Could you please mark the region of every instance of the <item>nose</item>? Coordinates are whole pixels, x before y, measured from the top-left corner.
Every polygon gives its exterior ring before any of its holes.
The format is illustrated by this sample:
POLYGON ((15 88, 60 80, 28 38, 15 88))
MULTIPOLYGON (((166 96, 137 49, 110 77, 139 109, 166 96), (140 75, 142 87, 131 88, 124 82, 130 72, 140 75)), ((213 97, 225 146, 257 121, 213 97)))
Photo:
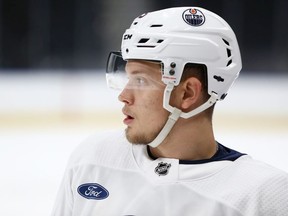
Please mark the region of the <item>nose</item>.
POLYGON ((124 103, 128 105, 131 105, 133 101, 132 94, 131 90, 124 88, 122 92, 119 94, 118 99, 119 101, 124 103))

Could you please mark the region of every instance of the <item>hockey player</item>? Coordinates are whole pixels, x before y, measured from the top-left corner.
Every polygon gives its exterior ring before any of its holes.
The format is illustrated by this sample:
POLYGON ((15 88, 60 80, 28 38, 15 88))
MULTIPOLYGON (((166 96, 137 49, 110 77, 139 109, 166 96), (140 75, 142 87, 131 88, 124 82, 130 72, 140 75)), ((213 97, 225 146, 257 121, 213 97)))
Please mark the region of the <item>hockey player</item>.
POLYGON ((76 149, 70 159, 59 193, 52 216, 125 216, 129 215, 140 216, 213 216, 281 216, 288 215, 288 174, 260 162, 256 161, 247 155, 228 148, 214 140, 212 124, 212 117, 215 103, 224 99, 229 89, 241 70, 241 59, 237 41, 233 31, 221 17, 203 8, 191 7, 180 7, 151 12, 137 17, 123 35, 121 52, 112 52, 109 57, 107 67, 107 81, 111 87, 123 89, 118 98, 123 104, 124 122, 127 126, 125 133, 119 132, 108 134, 106 138, 91 137, 76 149))

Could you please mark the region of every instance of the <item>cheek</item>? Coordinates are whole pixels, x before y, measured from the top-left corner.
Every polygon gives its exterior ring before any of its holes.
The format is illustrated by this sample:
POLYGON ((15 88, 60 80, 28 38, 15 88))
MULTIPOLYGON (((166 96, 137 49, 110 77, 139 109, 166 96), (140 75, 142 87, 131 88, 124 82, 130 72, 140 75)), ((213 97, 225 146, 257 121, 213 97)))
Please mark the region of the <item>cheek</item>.
POLYGON ((145 108, 152 111, 152 110, 158 112, 160 112, 163 108, 163 98, 162 94, 158 94, 156 95, 152 95, 147 97, 147 103, 145 103, 145 108))
POLYGON ((166 109, 163 108, 163 99, 161 94, 160 96, 156 97, 154 97, 152 101, 151 99, 148 104, 145 105, 145 110, 149 113, 150 119, 150 121, 159 123, 163 121, 166 121, 168 117, 169 113, 166 109))
MULTIPOLYGON (((169 113, 163 107, 163 91, 150 91, 144 92, 144 91, 140 93, 139 94, 137 98, 137 106, 139 109, 139 113, 142 113, 139 115, 145 116, 145 118, 149 119, 150 123, 152 121, 162 121, 159 119, 165 118, 166 120, 169 113)), ((136 99, 135 101, 135 106, 136 104, 136 99)))

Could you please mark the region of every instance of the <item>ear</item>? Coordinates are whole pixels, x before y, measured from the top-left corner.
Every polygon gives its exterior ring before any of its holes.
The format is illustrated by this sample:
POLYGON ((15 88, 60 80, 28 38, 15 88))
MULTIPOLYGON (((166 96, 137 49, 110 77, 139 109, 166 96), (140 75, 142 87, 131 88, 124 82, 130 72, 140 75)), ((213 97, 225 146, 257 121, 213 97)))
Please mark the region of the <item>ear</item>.
POLYGON ((198 79, 194 77, 190 77, 185 81, 183 82, 182 87, 183 94, 182 95, 182 101, 181 106, 182 110, 192 109, 190 108, 195 106, 198 105, 200 97, 201 97, 202 84, 201 83, 198 79))

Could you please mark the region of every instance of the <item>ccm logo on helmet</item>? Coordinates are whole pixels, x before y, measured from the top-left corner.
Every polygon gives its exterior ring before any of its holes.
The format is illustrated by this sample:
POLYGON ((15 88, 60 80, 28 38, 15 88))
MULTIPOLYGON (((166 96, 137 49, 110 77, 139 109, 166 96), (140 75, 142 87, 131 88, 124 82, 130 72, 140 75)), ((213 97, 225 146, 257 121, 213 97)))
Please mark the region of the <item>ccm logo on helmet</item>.
POLYGON ((132 38, 132 34, 125 34, 124 36, 124 40, 128 40, 132 38))

